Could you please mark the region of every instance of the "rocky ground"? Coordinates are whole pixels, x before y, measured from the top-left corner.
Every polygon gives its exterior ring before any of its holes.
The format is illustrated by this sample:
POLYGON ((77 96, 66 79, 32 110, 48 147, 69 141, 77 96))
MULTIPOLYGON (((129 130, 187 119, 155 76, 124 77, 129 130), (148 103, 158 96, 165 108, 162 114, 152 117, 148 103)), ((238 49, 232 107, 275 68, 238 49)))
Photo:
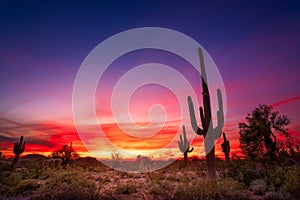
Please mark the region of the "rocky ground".
POLYGON ((105 166, 94 159, 82 159, 65 166, 57 166, 44 160, 28 161, 21 161, 16 169, 13 170, 9 169, 9 163, 5 161, 0 164, 1 175, 0 186, 0 199, 154 199, 243 199, 297 199, 299 192, 299 185, 300 175, 298 167, 291 168, 288 172, 279 170, 267 177, 252 175, 248 177, 246 176, 256 171, 251 171, 250 168, 246 170, 237 163, 225 169, 223 161, 219 161, 218 166, 218 177, 217 181, 211 181, 206 178, 205 162, 201 161, 196 161, 190 162, 188 167, 183 167, 182 161, 177 161, 165 168, 155 171, 147 173, 128 173, 111 169, 105 166))

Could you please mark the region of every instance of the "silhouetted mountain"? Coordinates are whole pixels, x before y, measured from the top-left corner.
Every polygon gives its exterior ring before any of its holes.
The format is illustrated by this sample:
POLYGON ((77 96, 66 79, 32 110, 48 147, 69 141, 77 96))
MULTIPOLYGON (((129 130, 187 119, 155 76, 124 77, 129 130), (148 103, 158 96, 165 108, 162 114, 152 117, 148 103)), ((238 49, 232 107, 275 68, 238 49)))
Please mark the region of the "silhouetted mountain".
POLYGON ((40 154, 28 154, 20 158, 21 159, 32 160, 43 159, 47 159, 49 158, 45 156, 40 154))

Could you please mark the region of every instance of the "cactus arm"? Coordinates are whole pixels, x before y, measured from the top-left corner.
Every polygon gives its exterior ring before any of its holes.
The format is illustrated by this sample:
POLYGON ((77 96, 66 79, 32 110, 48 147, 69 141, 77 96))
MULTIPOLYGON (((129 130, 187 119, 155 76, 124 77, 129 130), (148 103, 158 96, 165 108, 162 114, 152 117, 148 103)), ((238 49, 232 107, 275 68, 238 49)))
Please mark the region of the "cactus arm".
POLYGON ((23 144, 21 148, 20 154, 22 154, 25 150, 25 148, 26 142, 23 142, 23 144))
POLYGON ((184 153, 182 150, 182 147, 180 142, 178 140, 178 145, 181 152, 184 153))
POLYGON ((184 146, 183 139, 182 141, 182 136, 180 134, 180 142, 181 146, 184 146))
POLYGON ((226 135, 224 131, 223 133, 223 138, 224 142, 228 141, 226 135))
POLYGON ((219 88, 217 91, 218 100, 219 110, 217 112, 217 125, 215 129, 214 130, 214 134, 215 138, 221 137, 220 136, 222 133, 222 129, 224 125, 224 119, 223 104, 221 91, 219 88))
MULTIPOLYGON (((178 141, 178 145, 181 152, 184 153, 185 151, 185 144, 182 138, 182 135, 180 135, 180 140, 178 141)), ((185 128, 183 125, 183 130, 185 134, 185 128)))
POLYGON ((194 150, 194 147, 190 148, 187 152, 190 153, 194 150))
POLYGON ((189 142, 187 140, 186 133, 185 126, 183 126, 183 132, 184 142, 184 146, 188 146, 189 148, 189 142))
POLYGON ((217 92, 218 102, 219 106, 218 115, 218 125, 221 127, 223 127, 224 123, 224 114, 223 105, 222 94, 220 89, 218 89, 217 92))
POLYGON ((182 142, 182 138, 180 135, 180 141, 178 141, 178 145, 181 152, 184 153, 185 152, 184 145, 182 142))
POLYGON ((188 101, 190 116, 192 128, 193 128, 194 132, 198 134, 199 135, 203 135, 204 133, 204 131, 199 127, 198 127, 195 115, 194 106, 192 100, 190 96, 188 96, 188 101))

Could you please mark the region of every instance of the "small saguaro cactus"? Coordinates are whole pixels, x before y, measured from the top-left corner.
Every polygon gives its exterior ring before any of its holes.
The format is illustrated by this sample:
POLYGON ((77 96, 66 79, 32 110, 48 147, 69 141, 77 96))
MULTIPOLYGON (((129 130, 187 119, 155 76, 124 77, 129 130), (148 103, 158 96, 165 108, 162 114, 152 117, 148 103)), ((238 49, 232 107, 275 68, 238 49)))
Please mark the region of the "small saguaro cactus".
POLYGON ((187 166, 188 158, 188 153, 191 153, 192 152, 194 148, 190 148, 190 143, 187 139, 186 137, 186 133, 185 126, 183 126, 183 138, 182 140, 182 135, 180 135, 180 141, 178 141, 178 145, 180 150, 184 155, 184 160, 185 166, 187 166))
POLYGON ((228 163, 230 159, 229 155, 230 151, 230 144, 226 137, 226 135, 224 131, 223 134, 223 143, 221 144, 222 150, 223 153, 224 151, 226 163, 228 163))
POLYGON ((21 135, 20 140, 21 141, 14 143, 13 153, 15 154, 14 160, 12 164, 12 169, 18 161, 20 156, 25 150, 25 148, 26 142, 23 142, 23 135, 22 137, 21 135))
POLYGON ((192 127, 196 134, 204 136, 204 142, 206 154, 206 159, 208 171, 209 178, 215 179, 216 177, 215 150, 214 145, 214 141, 220 137, 224 123, 223 103, 222 98, 221 90, 217 88, 217 94, 219 109, 217 112, 218 123, 216 128, 213 128, 210 97, 208 86, 207 78, 205 69, 203 53, 200 47, 198 50, 200 62, 201 74, 202 78, 203 98, 203 105, 204 109, 200 106, 200 117, 202 125, 202 128, 198 127, 198 124, 196 120, 193 102, 190 96, 188 98, 188 102, 192 127))
POLYGON ((72 146, 72 140, 70 144, 69 148, 66 144, 63 148, 65 152, 65 157, 63 157, 63 159, 62 164, 64 165, 69 163, 70 162, 73 151, 72 146))

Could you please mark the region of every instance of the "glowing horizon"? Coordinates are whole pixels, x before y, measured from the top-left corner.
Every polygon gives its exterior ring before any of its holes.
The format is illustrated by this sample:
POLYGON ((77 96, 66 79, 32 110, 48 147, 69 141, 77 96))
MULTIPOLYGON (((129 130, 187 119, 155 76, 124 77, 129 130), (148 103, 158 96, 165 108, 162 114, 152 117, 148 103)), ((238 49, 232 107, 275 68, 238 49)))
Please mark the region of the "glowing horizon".
MULTIPOLYGON (((5 2, 1 8, 0 20, 3 26, 0 36, 0 151, 7 157, 13 156, 12 147, 22 134, 27 144, 24 155, 34 153, 47 155, 72 141, 74 149, 82 156, 93 156, 85 147, 78 134, 73 120, 72 97, 74 82, 78 70, 88 54, 101 42, 111 36, 129 29, 141 27, 162 27, 175 30, 191 37, 205 48, 215 63, 223 79, 227 102, 224 130, 231 145, 230 155, 236 154, 240 155, 238 122, 245 122, 245 116, 260 104, 272 105, 280 114, 287 115, 291 120, 289 130, 296 142, 300 142, 300 112, 296 109, 300 107, 299 58, 300 46, 297 42, 300 34, 298 23, 300 15, 292 3, 262 2, 258 5, 252 2, 231 5, 219 1, 217 5, 207 2, 195 3, 145 2, 141 5, 124 1, 118 9, 115 4, 90 2, 90 4, 61 2, 60 6, 50 3, 46 6, 39 2, 32 5, 24 3, 15 3, 5 2)), ((95 112, 98 122, 95 122, 91 113, 83 113, 84 123, 89 129, 85 136, 97 145, 96 154, 100 157, 109 157, 111 152, 102 142, 95 139, 96 132, 101 128, 115 145, 132 153, 131 157, 141 154, 145 155, 155 148, 159 148, 168 143, 177 133, 181 133, 182 124, 186 126, 189 140, 194 139, 191 145, 196 149, 188 156, 200 156, 202 136, 196 136, 191 127, 188 113, 181 109, 179 101, 170 88, 151 83, 138 88, 132 95, 128 102, 122 102, 128 91, 124 90, 113 92, 116 85, 125 85, 127 79, 123 79, 123 74, 130 71, 136 66, 157 62, 161 66, 150 66, 165 69, 164 73, 146 73, 132 72, 132 76, 138 80, 154 76, 173 83, 178 83, 178 76, 166 76, 168 66, 186 78, 195 92, 193 99, 196 108, 196 116, 201 127, 198 106, 202 104, 202 95, 201 78, 187 60, 171 53, 160 50, 144 49, 123 55, 109 66, 97 86, 95 93, 95 112), (123 130, 129 130, 133 134, 141 134, 145 139, 134 138, 123 130), (113 103, 119 115, 114 115, 111 107, 113 103), (112 94, 118 96, 112 104, 112 94), (130 112, 130 120, 123 112, 130 112), (122 105, 128 103, 128 109, 122 105), (151 139, 150 134, 156 134, 151 139)), ((162 157, 172 157, 181 156, 175 141, 166 152, 162 152, 162 157)), ((211 80, 211 101, 214 106, 216 101, 216 86, 211 80)), ((221 148, 222 137, 216 142, 216 156, 224 158, 221 148)), ((188 96, 186 85, 175 85, 179 94, 188 96)), ((217 108, 213 107, 212 112, 215 127, 217 108)), ((150 40, 156 38, 152 35, 144 38, 150 40)))

